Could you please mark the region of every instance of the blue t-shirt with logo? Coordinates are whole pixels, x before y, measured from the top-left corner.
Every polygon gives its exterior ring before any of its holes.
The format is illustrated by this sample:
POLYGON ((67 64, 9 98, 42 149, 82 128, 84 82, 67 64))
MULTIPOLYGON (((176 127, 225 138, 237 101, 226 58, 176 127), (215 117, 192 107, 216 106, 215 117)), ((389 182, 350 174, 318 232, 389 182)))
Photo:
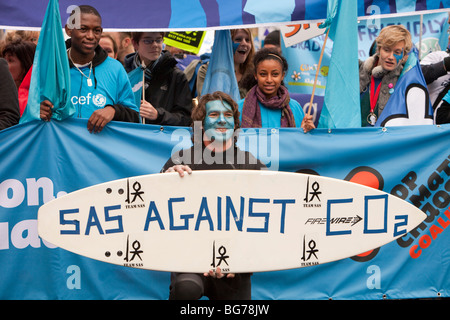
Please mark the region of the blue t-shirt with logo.
POLYGON ((77 110, 72 117, 85 118, 89 118, 95 110, 101 109, 108 105, 112 105, 119 104, 139 112, 139 108, 135 105, 134 96, 126 72, 120 62, 108 56, 103 62, 90 70, 90 65, 78 68, 83 72, 85 76, 75 67, 70 68, 71 80, 71 101, 77 110), (89 81, 86 77, 91 78, 89 81))

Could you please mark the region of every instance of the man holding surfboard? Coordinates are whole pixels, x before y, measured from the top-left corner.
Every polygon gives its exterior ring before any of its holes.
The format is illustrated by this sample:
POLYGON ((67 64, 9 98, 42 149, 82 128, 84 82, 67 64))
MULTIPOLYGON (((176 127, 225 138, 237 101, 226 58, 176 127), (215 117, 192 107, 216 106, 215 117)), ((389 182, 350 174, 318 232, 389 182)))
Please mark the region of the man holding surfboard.
MULTIPOLYGON (((196 170, 240 169, 251 170, 259 170, 266 167, 262 162, 257 159, 250 153, 239 149, 235 143, 239 126, 239 116, 238 105, 228 94, 221 92, 203 95, 192 113, 192 121, 194 129, 193 144, 191 148, 174 153, 164 166, 161 172, 178 172, 181 178, 186 173, 191 174, 196 170), (202 136, 194 133, 201 127, 202 136)), ((251 300, 251 274, 247 273, 234 274, 230 273, 223 273, 220 266, 202 274, 186 273, 171 273, 170 300, 200 299, 204 295, 211 299, 251 300)))

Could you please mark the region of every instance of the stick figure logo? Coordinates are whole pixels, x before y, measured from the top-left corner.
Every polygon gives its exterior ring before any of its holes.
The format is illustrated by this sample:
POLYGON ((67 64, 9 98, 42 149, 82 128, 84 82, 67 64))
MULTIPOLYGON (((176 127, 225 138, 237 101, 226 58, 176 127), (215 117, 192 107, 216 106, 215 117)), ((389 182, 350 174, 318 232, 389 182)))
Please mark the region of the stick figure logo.
POLYGON ((307 181, 306 194, 304 200, 307 203, 311 202, 315 199, 320 202, 320 198, 319 195, 323 192, 319 191, 320 187, 319 183, 316 181, 314 181, 311 185, 310 182, 310 177, 308 177, 307 181))
POLYGON ((124 259, 125 261, 130 262, 134 260, 137 256, 142 262, 142 259, 140 255, 141 254, 143 253, 143 250, 140 250, 141 245, 139 241, 137 240, 133 241, 131 245, 132 246, 132 250, 130 247, 129 235, 127 236, 126 255, 124 259), (129 254, 133 254, 131 256, 131 258, 129 258, 129 254))
POLYGON ((214 240, 213 245, 213 257, 211 265, 214 268, 220 266, 223 261, 228 267, 228 263, 227 260, 229 257, 229 255, 226 255, 227 251, 225 246, 223 246, 223 245, 218 248, 217 252, 219 255, 220 256, 216 257, 216 243, 214 240), (216 260, 218 260, 218 262, 216 265, 216 260))
POLYGON ((320 251, 316 248, 317 245, 315 240, 311 239, 307 242, 306 240, 306 236, 304 236, 303 239, 303 254, 301 258, 301 260, 306 262, 310 260, 313 256, 317 261, 318 259, 317 253, 320 251))
POLYGON ((145 194, 144 193, 144 191, 140 191, 141 189, 141 184, 137 181, 133 183, 132 187, 134 191, 135 192, 130 192, 130 186, 129 179, 127 179, 127 198, 125 201, 130 204, 137 200, 138 196, 142 202, 143 201, 144 201, 141 195, 145 194), (132 200, 131 197, 131 196, 133 196, 132 200))

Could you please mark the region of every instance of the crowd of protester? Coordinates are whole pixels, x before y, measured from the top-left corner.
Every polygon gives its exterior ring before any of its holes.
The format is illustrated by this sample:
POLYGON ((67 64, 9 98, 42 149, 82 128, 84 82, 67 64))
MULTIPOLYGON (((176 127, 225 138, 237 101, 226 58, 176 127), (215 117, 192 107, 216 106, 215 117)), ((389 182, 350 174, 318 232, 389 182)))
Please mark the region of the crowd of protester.
MULTIPOLYGON (((103 87, 106 96, 116 95, 102 107, 110 112, 102 112, 98 106, 77 110, 75 116, 89 118, 94 114, 93 127, 97 133, 110 121, 114 120, 176 126, 190 126, 192 109, 202 94, 202 89, 209 63, 201 63, 201 57, 195 58, 185 69, 178 67, 178 61, 189 52, 164 44, 164 32, 103 32, 100 14, 93 8, 87 6, 82 13, 84 30, 71 30, 66 27, 68 55, 71 68, 71 77, 77 78, 77 85, 72 84, 72 94, 79 94, 95 82, 95 89, 103 87), (127 100, 131 95, 130 87, 122 83, 105 83, 101 65, 105 63, 110 64, 110 60, 122 65, 122 70, 116 70, 122 80, 124 75, 139 67, 145 70, 144 92, 142 101, 133 105, 127 100), (82 46, 84 39, 91 44, 88 50, 82 46), (83 83, 84 77, 88 83, 83 83)), ((256 48, 251 29, 232 29, 234 70, 241 98, 238 102, 242 127, 302 127, 305 132, 315 128, 310 115, 305 115, 299 103, 290 97, 289 91, 283 81, 288 66, 280 48, 280 32, 276 30, 270 33, 263 39, 261 48, 256 48)), ((372 46, 371 55, 366 61, 360 61, 361 126, 372 126, 383 110, 398 79, 413 46, 409 31, 401 25, 384 27, 372 46)), ((0 95, 0 130, 18 123, 17 111, 21 117, 26 106, 34 55, 39 33, 34 31, 7 31, 0 42, 0 60, 3 66, 7 63, 10 75, 2 75, 2 91, 0 95), (9 90, 12 81, 16 90, 9 90)), ((430 53, 421 61, 422 71, 427 84, 434 113, 434 124, 450 123, 450 62, 449 49, 430 53)), ((41 119, 51 120, 52 103, 44 100, 41 106, 41 119)))

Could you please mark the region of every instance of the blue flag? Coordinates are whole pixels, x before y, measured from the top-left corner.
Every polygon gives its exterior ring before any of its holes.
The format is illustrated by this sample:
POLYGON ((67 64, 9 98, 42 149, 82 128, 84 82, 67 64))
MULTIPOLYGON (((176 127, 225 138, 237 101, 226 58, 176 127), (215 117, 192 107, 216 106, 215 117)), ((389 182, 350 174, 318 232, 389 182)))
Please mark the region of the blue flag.
POLYGON ((230 95, 236 102, 240 100, 240 97, 238 85, 234 70, 234 63, 233 46, 230 31, 228 30, 215 30, 215 37, 210 60, 201 93, 203 95, 208 93, 212 93, 216 91, 221 91, 230 95))
POLYGON ((59 120, 65 119, 71 116, 76 111, 70 100, 70 71, 60 16, 58 0, 50 0, 46 12, 43 22, 35 54, 31 79, 27 106, 20 121, 22 123, 40 119, 40 103, 44 100, 49 100, 53 105, 52 118, 59 120))
POLYGON ((328 27, 329 37, 333 42, 333 47, 330 62, 327 84, 325 91, 324 104, 319 121, 318 128, 336 128, 361 127, 360 120, 361 116, 360 105, 359 82, 358 59, 357 6, 353 1, 333 0, 328 0, 327 17, 324 27, 328 27))
POLYGON ((406 62, 402 72, 384 109, 374 126, 389 126, 418 125, 433 124, 433 111, 428 92, 426 83, 421 70, 419 62, 417 49, 413 47, 406 62))
POLYGON ((441 48, 441 50, 445 51, 447 49, 445 48, 450 48, 449 35, 446 31, 450 28, 448 19, 445 19, 445 21, 442 27, 441 35, 439 39, 439 44, 441 48))
POLYGON ((131 85, 135 100, 135 103, 138 107, 138 109, 141 104, 142 96, 142 92, 144 83, 143 78, 143 70, 142 68, 138 66, 133 70, 128 73, 128 77, 131 85))

